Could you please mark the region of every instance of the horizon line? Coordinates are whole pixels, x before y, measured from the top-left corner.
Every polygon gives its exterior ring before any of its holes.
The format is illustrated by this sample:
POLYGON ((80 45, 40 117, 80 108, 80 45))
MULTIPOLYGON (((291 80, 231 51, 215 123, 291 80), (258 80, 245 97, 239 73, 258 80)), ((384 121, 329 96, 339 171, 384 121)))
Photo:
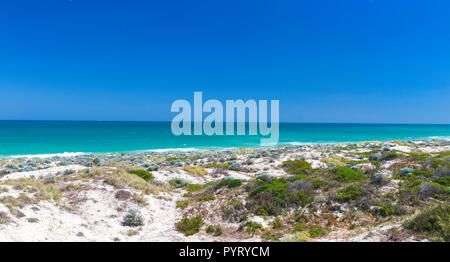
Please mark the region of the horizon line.
MULTIPOLYGON (((308 121, 303 122, 301 121, 279 121, 280 124, 385 124, 390 125, 388 124, 395 125, 450 125, 450 123, 417 123, 407 122, 403 123, 395 122, 330 122, 308 121)), ((5 121, 14 122, 140 122, 145 123, 145 122, 149 123, 153 122, 166 123, 170 123, 172 120, 28 120, 6 119, 0 119, 0 122, 7 122, 5 121)), ((245 121, 246 125, 251 122, 245 121)), ((189 122, 194 123, 194 120, 189 122)), ((272 122, 268 122, 269 124, 272 122)), ((226 123, 228 122, 223 122, 226 123)), ((237 123, 239 122, 234 122, 237 123)))

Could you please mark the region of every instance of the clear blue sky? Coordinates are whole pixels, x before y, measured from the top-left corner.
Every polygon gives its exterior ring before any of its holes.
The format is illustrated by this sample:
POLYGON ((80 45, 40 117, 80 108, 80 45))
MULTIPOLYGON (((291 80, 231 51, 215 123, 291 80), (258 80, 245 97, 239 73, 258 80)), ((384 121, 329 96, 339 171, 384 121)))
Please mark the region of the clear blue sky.
POLYGON ((243 1, 239 0, 133 1, 58 0, 34 1, 1 0, 0 5, 0 119, 41 120, 171 120, 174 114, 170 112, 170 104, 177 99, 192 99, 194 91, 202 91, 205 99, 280 99, 280 120, 299 122, 347 122, 450 123, 450 1, 378 0, 243 1))

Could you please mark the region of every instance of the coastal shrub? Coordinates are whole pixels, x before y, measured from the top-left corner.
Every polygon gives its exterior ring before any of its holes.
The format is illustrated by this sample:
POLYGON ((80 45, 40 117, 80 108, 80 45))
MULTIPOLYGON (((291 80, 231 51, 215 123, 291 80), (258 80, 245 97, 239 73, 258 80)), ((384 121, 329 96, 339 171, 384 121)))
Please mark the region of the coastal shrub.
POLYGON ((360 189, 361 189, 360 185, 350 185, 339 191, 337 196, 336 197, 337 200, 343 202, 349 201, 350 200, 354 200, 358 199, 361 195, 362 194, 360 189))
POLYGON ((327 235, 327 233, 326 229, 323 228, 319 226, 315 226, 315 224, 308 232, 310 236, 311 237, 313 238, 325 235, 326 233, 327 235))
POLYGON ((200 197, 196 200, 201 201, 211 201, 216 199, 214 195, 205 195, 200 197))
POLYGON ((416 160, 421 162, 425 162, 427 159, 431 157, 431 155, 427 153, 419 152, 411 152, 407 153, 409 157, 414 158, 416 160))
POLYGON ((448 169, 450 168, 450 161, 441 159, 432 159, 431 164, 432 168, 437 170, 448 169))
POLYGON ((186 217, 183 218, 179 221, 175 223, 175 226, 178 231, 186 235, 187 236, 192 235, 197 233, 204 224, 203 220, 201 216, 198 215, 190 218, 186 217))
POLYGON ((242 181, 239 179, 235 179, 231 178, 229 179, 223 179, 218 183, 216 184, 215 188, 218 189, 223 187, 232 188, 238 187, 242 185, 242 181))
POLYGON ((184 179, 178 178, 176 178, 169 181, 169 183, 173 186, 177 188, 183 187, 187 185, 188 184, 184 179))
POLYGON ((204 167, 190 166, 187 166, 183 167, 183 170, 189 173, 194 175, 203 176, 207 174, 207 173, 204 167))
POLYGON ((450 157, 450 150, 446 150, 448 151, 442 151, 437 154, 437 157, 442 158, 446 158, 450 157))
POLYGON ((423 182, 418 186, 416 186, 415 190, 418 191, 418 196, 423 199, 427 198, 428 197, 440 197, 437 195, 445 193, 448 190, 441 185, 437 183, 433 182, 423 182))
POLYGON ((386 177, 385 174, 381 173, 375 173, 371 179, 371 183, 377 185, 385 185, 389 183, 389 181, 386 177))
POLYGON ((229 165, 229 169, 232 170, 238 171, 241 167, 240 163, 234 160, 228 162, 229 165))
POLYGON ((313 201, 313 197, 307 193, 303 192, 298 192, 296 197, 296 201, 298 204, 299 205, 303 207, 312 202, 313 201))
POLYGON ((305 231, 307 229, 304 223, 300 222, 297 222, 295 226, 295 231, 300 231, 298 232, 302 231, 305 231))
POLYGON ((279 237, 275 234, 274 234, 271 232, 266 232, 261 235, 261 237, 263 242, 276 241, 280 241, 279 237))
POLYGON ((396 205, 391 203, 385 203, 380 206, 381 207, 375 207, 377 208, 373 209, 372 214, 376 216, 386 217, 391 216, 397 216, 404 215, 406 212, 405 208, 400 205, 396 205))
POLYGON ((133 174, 138 176, 142 178, 143 179, 148 182, 154 179, 154 178, 153 174, 146 170, 136 169, 132 170, 128 170, 129 175, 130 174, 133 174))
POLYGON ((282 224, 279 217, 275 217, 275 220, 273 221, 272 228, 274 229, 278 229, 282 227, 282 224))
POLYGON ((282 167, 287 173, 292 174, 310 174, 312 170, 311 164, 305 161, 301 160, 295 160, 293 161, 285 161, 282 163, 282 167))
POLYGON ((137 214, 137 210, 132 209, 130 210, 129 210, 127 214, 124 218, 121 225, 131 227, 135 227, 143 225, 143 219, 137 214))
POLYGON ((328 182, 328 181, 317 178, 316 178, 312 180, 314 190, 315 189, 317 189, 325 186, 330 184, 330 182, 328 182))
POLYGON ((400 169, 398 173, 399 176, 411 176, 413 171, 413 169, 408 167, 404 167, 400 169))
POLYGON ((363 180, 367 179, 367 177, 357 171, 352 169, 345 166, 340 166, 336 168, 335 168, 332 175, 336 180, 344 182, 351 182, 363 180))
POLYGON ((152 164, 148 166, 147 171, 156 171, 160 168, 159 165, 153 164, 152 164))
POLYGON ((258 213, 259 209, 263 209, 270 215, 278 215, 282 207, 287 207, 291 197, 287 190, 285 181, 281 179, 273 178, 271 183, 267 183, 262 180, 257 180, 255 187, 249 194, 249 196, 252 201, 248 202, 249 207, 253 212, 258 213))
POLYGON ((240 231, 244 229, 245 229, 246 232, 251 233, 255 233, 259 230, 263 229, 263 228, 262 224, 252 221, 246 221, 240 225, 238 230, 240 231))
POLYGON ((247 190, 249 193, 249 200, 247 204, 249 211, 257 214, 279 215, 283 208, 286 208, 300 206, 305 206, 313 200, 312 192, 313 184, 305 179, 298 179, 298 176, 291 178, 278 178, 263 176, 247 184, 247 190))
POLYGON ((176 202, 176 208, 184 209, 188 207, 189 206, 189 202, 188 200, 180 201, 180 200, 176 202))
POLYGON ((241 200, 233 199, 221 206, 222 216, 223 219, 234 223, 237 222, 241 222, 245 220, 246 220, 246 212, 245 207, 241 200))
POLYGON ((429 177, 433 175, 432 172, 420 170, 414 170, 413 172, 412 170, 412 175, 416 176, 429 177))
POLYGON ((289 242, 308 242, 310 238, 310 234, 307 232, 300 232, 295 234, 291 237, 286 240, 289 242))
POLYGON ((189 192, 192 192, 199 191, 204 188, 203 187, 203 186, 199 184, 189 184, 186 186, 186 190, 189 192))
POLYGON ((439 177, 434 179, 433 182, 437 183, 445 187, 450 187, 450 176, 447 176, 443 177, 439 177))
POLYGON ((211 234, 214 236, 218 236, 222 235, 222 229, 220 225, 209 225, 206 230, 206 233, 211 234))
POLYGON ((399 155, 393 152, 391 152, 387 153, 383 154, 383 155, 381 160, 386 161, 393 160, 401 156, 399 156, 399 155))
POLYGON ((450 205, 446 204, 442 204, 436 206, 425 209, 412 219, 405 222, 403 225, 405 228, 413 230, 417 232, 423 233, 435 241, 441 241, 450 242, 450 205))

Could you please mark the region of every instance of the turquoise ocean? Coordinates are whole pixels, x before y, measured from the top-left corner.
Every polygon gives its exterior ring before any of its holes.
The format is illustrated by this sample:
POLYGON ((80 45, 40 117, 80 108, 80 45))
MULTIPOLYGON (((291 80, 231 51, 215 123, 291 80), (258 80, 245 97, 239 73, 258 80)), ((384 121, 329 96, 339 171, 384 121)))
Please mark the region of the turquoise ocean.
MULTIPOLYGON (((235 147, 260 147, 260 136, 208 136, 204 135, 198 136, 176 136, 171 133, 170 122, 130 122, 76 121, 0 121, 0 157, 23 155, 57 154, 69 152, 99 153, 114 152, 132 152, 148 150, 185 149, 215 149, 235 147)), ((401 140, 416 139, 425 139, 439 137, 446 139, 450 138, 450 125, 404 124, 354 124, 312 123, 280 123, 280 132, 279 145, 302 143, 322 143, 345 142, 401 140)))

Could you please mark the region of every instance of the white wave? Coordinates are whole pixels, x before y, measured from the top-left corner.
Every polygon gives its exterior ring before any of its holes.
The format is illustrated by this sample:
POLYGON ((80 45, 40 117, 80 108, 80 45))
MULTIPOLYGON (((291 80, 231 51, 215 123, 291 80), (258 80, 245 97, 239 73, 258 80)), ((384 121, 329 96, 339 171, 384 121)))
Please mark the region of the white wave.
POLYGON ((137 152, 160 152, 158 153, 166 152, 179 151, 184 152, 197 151, 202 149, 196 148, 170 148, 166 149, 158 149, 142 150, 137 152))
POLYGON ((450 136, 432 136, 428 138, 431 139, 438 139, 443 140, 450 141, 450 136))
POLYGON ((57 156, 62 157, 71 157, 81 155, 87 153, 81 152, 63 152, 65 153, 47 154, 34 154, 26 155, 15 155, 9 157, 11 158, 49 158, 57 156))

